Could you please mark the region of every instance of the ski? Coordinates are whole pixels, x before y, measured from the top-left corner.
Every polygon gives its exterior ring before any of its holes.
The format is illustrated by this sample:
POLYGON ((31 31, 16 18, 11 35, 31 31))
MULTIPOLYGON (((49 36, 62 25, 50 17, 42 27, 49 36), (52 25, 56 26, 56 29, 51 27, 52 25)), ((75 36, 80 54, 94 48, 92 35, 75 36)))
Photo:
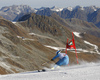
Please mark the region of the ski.
POLYGON ((41 69, 43 70, 38 70, 38 72, 46 72, 46 69, 41 69))

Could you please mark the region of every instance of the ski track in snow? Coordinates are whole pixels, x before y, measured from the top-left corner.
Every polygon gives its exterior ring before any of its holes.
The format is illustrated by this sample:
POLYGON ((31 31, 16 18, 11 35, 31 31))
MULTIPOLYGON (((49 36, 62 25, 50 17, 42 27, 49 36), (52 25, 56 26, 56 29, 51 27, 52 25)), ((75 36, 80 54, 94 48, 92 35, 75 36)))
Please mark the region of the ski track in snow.
POLYGON ((52 70, 48 70, 45 72, 38 72, 34 71, 21 73, 15 74, 4 75, 0 75, 0 80, 100 80, 100 63, 87 63, 89 64, 83 63, 85 64, 77 65, 69 66, 61 67, 57 70, 50 71, 52 70))

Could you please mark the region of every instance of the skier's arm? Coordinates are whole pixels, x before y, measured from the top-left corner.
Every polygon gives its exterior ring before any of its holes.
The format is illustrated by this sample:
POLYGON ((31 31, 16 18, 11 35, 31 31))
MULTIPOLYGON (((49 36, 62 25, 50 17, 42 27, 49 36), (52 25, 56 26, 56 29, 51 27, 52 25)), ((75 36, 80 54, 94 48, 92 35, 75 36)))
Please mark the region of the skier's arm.
POLYGON ((57 54, 56 56, 51 59, 52 62, 54 59, 58 58, 60 54, 57 54))

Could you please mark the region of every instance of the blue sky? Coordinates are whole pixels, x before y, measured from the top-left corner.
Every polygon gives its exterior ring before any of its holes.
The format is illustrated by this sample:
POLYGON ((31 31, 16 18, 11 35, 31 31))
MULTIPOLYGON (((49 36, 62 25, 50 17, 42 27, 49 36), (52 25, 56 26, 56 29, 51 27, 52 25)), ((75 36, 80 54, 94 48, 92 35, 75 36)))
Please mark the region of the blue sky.
POLYGON ((63 8, 68 7, 70 7, 68 6, 74 7, 78 5, 83 6, 89 6, 94 5, 100 7, 100 0, 0 0, 0 8, 5 6, 18 5, 23 5, 21 4, 26 5, 28 5, 33 8, 47 7, 57 6, 58 7, 65 7, 63 8))

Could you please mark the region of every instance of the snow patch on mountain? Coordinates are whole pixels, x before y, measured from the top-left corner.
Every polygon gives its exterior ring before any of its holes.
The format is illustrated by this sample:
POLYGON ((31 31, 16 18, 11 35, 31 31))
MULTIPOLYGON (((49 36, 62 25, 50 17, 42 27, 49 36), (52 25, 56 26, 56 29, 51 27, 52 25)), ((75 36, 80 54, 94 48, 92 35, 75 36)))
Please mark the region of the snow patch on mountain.
POLYGON ((36 14, 37 11, 39 11, 43 10, 49 7, 42 7, 40 8, 34 8, 36 14))
POLYGON ((75 36, 80 37, 78 38, 83 38, 80 36, 80 32, 73 32, 75 36))
POLYGON ((98 11, 96 10, 100 7, 95 6, 91 6, 89 7, 95 11, 98 11))
POLYGON ((12 23, 14 24, 17 23, 13 21, 12 23))
POLYGON ((63 10, 63 8, 59 8, 55 6, 50 9, 53 11, 54 11, 58 12, 63 10))
MULTIPOLYGON (((85 41, 83 42, 94 47, 95 50, 99 55, 100 53, 98 50, 98 46, 87 41, 85 41)), ((94 53, 96 52, 92 52, 90 53, 94 53)))
MULTIPOLYGON (((91 51, 89 51, 85 50, 85 52, 95 53, 100 54, 100 52, 98 50, 98 46, 87 41, 85 41, 83 42, 89 45, 94 47, 94 50, 97 52, 91 51)), ((80 36, 80 32, 73 32, 75 36, 80 37, 78 38, 83 38, 80 36)), ((84 52, 84 51, 83 50, 83 52, 84 52)))
POLYGON ((66 49, 62 47, 57 47, 46 45, 43 46, 56 50, 57 50, 66 49))
POLYGON ((71 7, 67 7, 68 10, 71 11, 74 9, 71 7))
POLYGON ((34 41, 34 39, 26 38, 21 36, 17 36, 17 38, 19 38, 23 40, 27 40, 34 41))
MULTIPOLYGON (((88 53, 86 52, 93 53, 97 53, 92 51, 91 51, 80 48, 77 48, 76 51, 77 49, 77 53, 82 53, 80 52, 88 53)), ((65 49, 67 48, 62 47, 58 47, 46 45, 43 46, 56 50, 60 50, 65 49)), ((75 53, 75 49, 70 49, 68 49, 67 50, 72 52, 75 53)))

